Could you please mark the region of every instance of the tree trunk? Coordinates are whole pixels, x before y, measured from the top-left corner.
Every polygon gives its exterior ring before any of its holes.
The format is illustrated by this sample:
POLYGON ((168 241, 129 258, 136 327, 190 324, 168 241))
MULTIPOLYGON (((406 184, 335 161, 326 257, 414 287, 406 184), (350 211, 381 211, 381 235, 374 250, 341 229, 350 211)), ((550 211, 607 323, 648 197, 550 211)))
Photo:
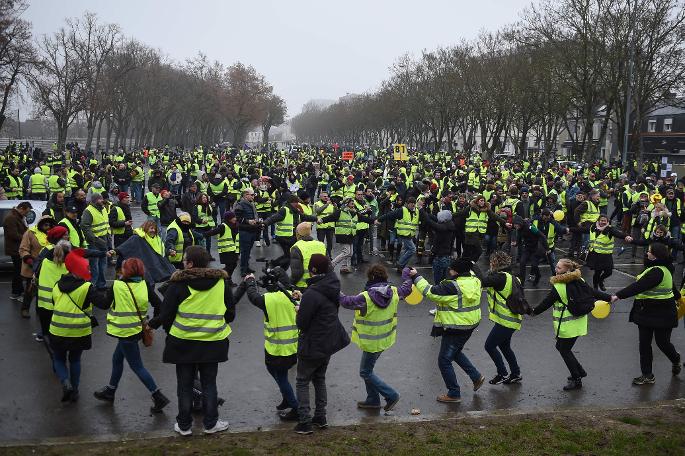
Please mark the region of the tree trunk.
POLYGON ((112 129, 112 124, 113 124, 112 120, 108 115, 107 120, 107 127, 106 138, 105 149, 105 153, 109 153, 111 141, 112 129))

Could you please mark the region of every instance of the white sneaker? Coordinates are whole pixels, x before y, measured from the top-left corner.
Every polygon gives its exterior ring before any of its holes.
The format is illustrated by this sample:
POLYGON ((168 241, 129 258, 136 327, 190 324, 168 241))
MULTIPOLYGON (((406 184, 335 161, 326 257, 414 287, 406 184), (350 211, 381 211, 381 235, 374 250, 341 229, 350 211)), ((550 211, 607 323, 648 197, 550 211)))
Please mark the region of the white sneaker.
POLYGON ((213 428, 209 429, 205 429, 204 432, 206 434, 211 434, 224 431, 228 429, 229 425, 228 421, 218 420, 217 421, 213 428))
POLYGON ((434 307, 433 309, 429 310, 429 312, 431 315, 435 315, 437 311, 436 307, 435 309, 434 307))
POLYGON ((261 241, 257 240, 259 241, 256 241, 256 247, 260 247, 262 246, 261 241))
POLYGON ((186 430, 182 430, 179 426, 177 422, 174 425, 174 431, 181 435, 182 436, 188 436, 192 435, 192 428, 190 428, 186 430))
POLYGON ((19 294, 20 295, 11 295, 10 298, 12 300, 14 300, 18 302, 23 303, 23 295, 19 294))

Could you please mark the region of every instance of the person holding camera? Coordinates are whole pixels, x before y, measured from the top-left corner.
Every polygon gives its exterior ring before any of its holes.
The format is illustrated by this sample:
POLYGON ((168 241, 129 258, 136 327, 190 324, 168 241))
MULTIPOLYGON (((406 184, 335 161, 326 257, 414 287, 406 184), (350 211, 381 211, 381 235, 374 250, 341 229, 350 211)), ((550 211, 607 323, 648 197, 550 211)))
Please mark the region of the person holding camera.
POLYGON ((296 321, 297 300, 302 296, 299 291, 289 292, 290 282, 285 272, 279 267, 270 270, 257 282, 253 274, 249 274, 244 278, 245 290, 250 302, 264 313, 264 336, 265 362, 267 370, 277 383, 282 396, 282 402, 275 408, 280 412, 279 417, 285 421, 298 421, 298 402, 292 387, 288 379, 288 372, 297 362, 298 332, 296 321), (268 291, 263 294, 259 293, 257 286, 258 284, 268 291), (291 409, 285 412, 287 408, 291 409))

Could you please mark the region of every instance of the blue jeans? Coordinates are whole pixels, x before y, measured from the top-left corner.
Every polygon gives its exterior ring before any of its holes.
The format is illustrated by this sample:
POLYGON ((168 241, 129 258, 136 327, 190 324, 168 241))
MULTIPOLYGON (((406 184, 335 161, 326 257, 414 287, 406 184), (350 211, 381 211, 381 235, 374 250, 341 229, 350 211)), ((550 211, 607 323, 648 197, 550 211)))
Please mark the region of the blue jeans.
POLYGON ((485 342, 485 349, 495 364, 497 369, 497 374, 503 377, 507 376, 507 370, 499 351, 501 351, 510 367, 512 375, 516 376, 520 375, 520 369, 515 355, 510 345, 512 337, 515 331, 514 329, 505 327, 499 324, 495 323, 485 342))
POLYGON ((373 372, 377 360, 383 352, 372 353, 363 351, 360 363, 360 377, 364 380, 367 393, 366 404, 375 405, 380 405, 380 395, 388 402, 391 402, 397 399, 399 395, 393 388, 388 385, 373 372))
POLYGON ((178 407, 177 423, 182 430, 188 430, 192 425, 192 421, 193 387, 197 372, 199 371, 202 394, 203 420, 204 429, 212 429, 218 420, 218 409, 216 379, 218 368, 218 363, 200 363, 196 364, 176 364, 178 407))
POLYGON ((131 196, 132 200, 138 202, 142 201, 142 182, 132 182, 131 185, 131 196))
POLYGON ((249 262, 252 248, 256 239, 256 233, 245 231, 240 231, 239 247, 240 249, 240 268, 241 274, 246 274, 249 267, 249 262))
POLYGON ((129 185, 131 184, 121 184, 119 187, 119 191, 121 192, 125 192, 129 193, 129 185))
POLYGON ((140 354, 139 345, 137 340, 118 339, 118 343, 112 356, 112 368, 111 377, 109 383, 109 388, 116 389, 122 376, 124 367, 123 363, 125 358, 130 367, 150 392, 155 392, 158 388, 153 378, 144 366, 140 354))
POLYGON ((293 389, 288 379, 288 370, 287 368, 268 366, 266 366, 268 373, 273 377, 277 384, 284 400, 290 408, 297 409, 299 405, 293 389))
POLYGON ((438 365, 442 376, 448 391, 447 395, 451 397, 460 398, 460 389, 452 363, 454 361, 461 367, 474 383, 481 378, 481 373, 475 368, 468 358, 462 351, 465 344, 471 336, 473 329, 470 330, 461 330, 456 333, 444 334, 442 337, 440 351, 438 357, 438 365))
POLYGON ((58 378, 63 385, 68 380, 69 380, 74 390, 78 391, 80 381, 81 365, 81 360, 82 350, 74 350, 64 351, 55 349, 53 356, 53 368, 58 378), (67 367, 67 358, 69 363, 69 367, 67 367))
POLYGON ((217 215, 216 213, 218 223, 222 223, 224 214, 226 211, 227 201, 225 200, 218 200, 220 201, 216 201, 217 209, 217 215))
POLYGON ((433 268, 434 284, 438 284, 447 277, 447 273, 452 259, 448 256, 438 256, 440 257, 435 257, 432 264, 433 268))
POLYGON ((97 289, 105 288, 107 284, 105 275, 107 270, 107 265, 108 259, 105 255, 101 257, 91 257, 89 258, 91 273, 92 277, 91 282, 97 289))
POLYGON ((368 234, 368 230, 364 229, 357 232, 353 239, 353 247, 352 264, 356 265, 360 264, 361 260, 363 260, 363 254, 362 252, 365 239, 368 234))
POLYGON ((403 269, 408 264, 412 257, 416 252, 416 247, 414 243, 412 238, 404 237, 398 238, 402 246, 402 253, 398 260, 398 266, 403 269))
POLYGON ((486 233, 484 237, 486 248, 486 255, 490 255, 493 252, 497 250, 497 234, 491 235, 487 234, 486 233))

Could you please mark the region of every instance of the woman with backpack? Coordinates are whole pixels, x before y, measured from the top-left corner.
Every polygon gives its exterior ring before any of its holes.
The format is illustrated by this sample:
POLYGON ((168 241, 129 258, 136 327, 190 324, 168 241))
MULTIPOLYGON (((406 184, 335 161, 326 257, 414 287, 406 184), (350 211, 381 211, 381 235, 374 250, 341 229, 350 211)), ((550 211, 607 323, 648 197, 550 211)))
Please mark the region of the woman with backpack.
POLYGON ((652 340, 655 339, 658 347, 668 358, 672 362, 672 375, 678 375, 682 368, 680 363, 681 357, 671 342, 672 329, 678 326, 676 301, 680 298, 680 293, 675 286, 672 275, 674 269, 668 249, 663 243, 654 243, 649 246, 645 263, 645 270, 637 276, 637 280, 612 296, 612 302, 620 299, 635 298, 630 314, 629 321, 635 323, 639 330, 639 345, 641 372, 641 376, 634 378, 632 383, 636 385, 655 384, 655 377, 652 370, 653 355, 652 350, 652 340))
POLYGON ((511 273, 511 256, 504 251, 495 251, 490 258, 490 272, 483 278, 474 264, 473 269, 479 277, 483 288, 487 291, 489 318, 494 324, 485 342, 485 349, 495 364, 498 373, 488 382, 493 385, 521 383, 522 379, 520 369, 515 355, 511 347, 511 341, 513 334, 521 328, 522 314, 513 313, 507 302, 512 295, 523 296, 523 291, 519 279, 511 273), (503 355, 509 365, 510 375, 501 356, 503 355))
POLYGON ((552 286, 548 294, 539 305, 532 309, 531 314, 536 316, 553 306, 553 324, 556 341, 556 347, 570 372, 567 385, 562 388, 566 391, 575 390, 582 388, 582 378, 588 375, 573 353, 572 350, 578 338, 587 334, 588 314, 592 308, 591 304, 597 299, 608 301, 612 299, 610 295, 589 287, 582 278, 580 265, 565 257, 558 262, 555 269, 556 275, 550 278, 552 286))
POLYGON ((610 225, 608 217, 602 213, 594 225, 590 229, 590 236, 589 251, 586 264, 590 269, 594 270, 593 281, 593 288, 605 291, 604 281, 613 274, 613 254, 615 238, 625 239, 629 244, 633 239, 610 225))

